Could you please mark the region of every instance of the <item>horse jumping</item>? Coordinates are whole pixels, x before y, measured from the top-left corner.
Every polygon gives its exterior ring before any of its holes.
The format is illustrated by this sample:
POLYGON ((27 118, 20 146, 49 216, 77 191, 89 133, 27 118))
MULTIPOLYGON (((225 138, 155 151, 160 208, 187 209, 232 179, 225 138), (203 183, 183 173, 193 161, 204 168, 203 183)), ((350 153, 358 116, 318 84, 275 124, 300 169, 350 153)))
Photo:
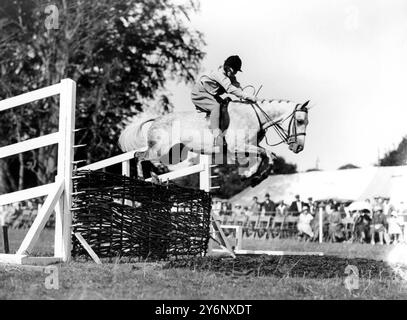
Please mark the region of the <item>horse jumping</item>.
POLYGON ((208 128, 209 120, 207 114, 193 111, 187 112, 170 113, 156 118, 150 118, 136 119, 127 126, 120 135, 119 142, 122 151, 140 150, 134 155, 140 162, 146 160, 154 162, 159 161, 166 165, 172 165, 185 161, 188 151, 200 154, 217 154, 225 152, 227 163, 232 163, 237 160, 242 164, 241 159, 245 159, 246 168, 240 171, 241 175, 248 178, 254 175, 269 175, 269 161, 272 157, 272 153, 267 153, 266 149, 259 146, 269 128, 273 128, 281 138, 280 143, 287 143, 291 152, 298 153, 304 149, 306 130, 308 123, 308 102, 300 104, 284 100, 265 100, 258 104, 251 104, 239 101, 232 101, 229 105, 229 124, 223 134, 226 144, 225 150, 216 150, 213 144, 213 138, 211 132, 208 128), (179 156, 172 159, 168 157, 176 146, 180 148, 179 156))

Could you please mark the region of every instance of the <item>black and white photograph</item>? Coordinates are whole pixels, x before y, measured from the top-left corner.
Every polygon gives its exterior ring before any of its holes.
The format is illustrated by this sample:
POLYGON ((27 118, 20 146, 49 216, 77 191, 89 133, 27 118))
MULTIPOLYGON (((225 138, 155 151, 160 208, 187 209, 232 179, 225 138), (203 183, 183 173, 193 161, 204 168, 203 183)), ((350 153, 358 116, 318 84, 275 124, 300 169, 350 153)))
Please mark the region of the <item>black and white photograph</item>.
POLYGON ((401 0, 55 0, 0 0, 0 300, 129 300, 140 303, 146 319, 260 318, 261 309, 268 310, 278 300, 406 300, 407 292, 407 1, 401 0))

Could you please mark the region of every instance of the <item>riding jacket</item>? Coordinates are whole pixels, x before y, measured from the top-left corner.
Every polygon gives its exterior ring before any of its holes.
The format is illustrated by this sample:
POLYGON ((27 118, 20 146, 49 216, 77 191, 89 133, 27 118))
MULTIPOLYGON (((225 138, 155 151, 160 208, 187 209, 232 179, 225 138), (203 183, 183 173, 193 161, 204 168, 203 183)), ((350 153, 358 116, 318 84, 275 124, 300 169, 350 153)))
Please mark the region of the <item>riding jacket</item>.
POLYGON ((219 96, 226 93, 231 94, 243 99, 249 99, 255 101, 256 97, 243 91, 239 83, 234 76, 230 78, 226 75, 222 66, 219 67, 219 68, 213 71, 208 75, 201 76, 199 82, 205 90, 205 91, 214 96, 219 96))

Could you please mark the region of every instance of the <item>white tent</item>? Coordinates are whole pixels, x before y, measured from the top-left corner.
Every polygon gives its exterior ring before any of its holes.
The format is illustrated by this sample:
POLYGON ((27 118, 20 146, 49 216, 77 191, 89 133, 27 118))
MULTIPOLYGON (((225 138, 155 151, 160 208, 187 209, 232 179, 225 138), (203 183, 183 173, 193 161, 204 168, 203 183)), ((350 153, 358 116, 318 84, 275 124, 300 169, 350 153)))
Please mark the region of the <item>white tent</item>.
POLYGON ((294 200, 294 195, 299 194, 304 202, 310 196, 315 200, 319 199, 338 198, 353 200, 363 200, 367 198, 372 198, 376 196, 390 197, 393 201, 403 201, 407 204, 407 166, 398 166, 396 167, 373 167, 357 169, 353 169, 329 171, 317 171, 302 173, 283 175, 276 175, 270 176, 260 184, 253 188, 249 187, 230 199, 231 203, 239 202, 246 206, 251 200, 253 196, 257 196, 261 202, 265 194, 269 192, 270 198, 274 201, 285 200, 286 204, 294 200))

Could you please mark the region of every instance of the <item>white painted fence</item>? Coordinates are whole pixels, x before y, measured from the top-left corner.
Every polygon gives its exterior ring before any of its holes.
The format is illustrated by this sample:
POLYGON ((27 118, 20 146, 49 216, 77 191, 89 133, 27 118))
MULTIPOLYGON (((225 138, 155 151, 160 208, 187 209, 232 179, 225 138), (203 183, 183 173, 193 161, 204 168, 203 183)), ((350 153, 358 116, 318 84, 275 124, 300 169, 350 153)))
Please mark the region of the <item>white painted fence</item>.
POLYGON ((4 111, 46 98, 59 95, 59 121, 58 132, 27 140, 0 148, 0 159, 49 145, 58 144, 58 160, 57 175, 54 182, 41 186, 18 191, 0 196, 0 206, 43 196, 47 197, 32 225, 25 237, 16 254, 0 254, 0 262, 22 264, 46 264, 70 260, 71 246, 71 216, 72 176, 73 144, 75 123, 76 83, 70 79, 64 79, 60 83, 7 99, 0 101, 0 113, 4 111), (39 236, 50 216, 55 210, 55 224, 54 257, 29 257, 38 240, 39 236))
MULTIPOLYGON (((49 145, 58 144, 58 164, 55 182, 41 186, 18 191, 0 196, 0 206, 43 196, 47 196, 26 236, 16 254, 0 254, 0 263, 31 264, 44 265, 59 262, 68 262, 71 257, 71 232, 72 218, 71 214, 72 198, 72 177, 74 148, 76 83, 70 79, 64 79, 58 84, 54 85, 0 101, 0 112, 42 99, 59 95, 59 128, 57 132, 34 138, 0 148, 0 159, 49 145), (54 257, 31 257, 32 250, 37 242, 42 231, 54 210, 56 215, 55 224, 54 257)), ((211 156, 201 155, 199 164, 173 172, 168 173, 158 176, 163 181, 171 180, 195 173, 200 173, 200 189, 209 192, 211 188, 211 156)), ((129 177, 130 169, 130 161, 134 156, 134 151, 126 153, 79 168, 78 170, 98 170, 115 164, 122 163, 122 173, 129 177)), ((226 249, 233 254, 230 248, 227 244, 226 249)), ((224 234, 219 227, 222 238, 224 234)))

